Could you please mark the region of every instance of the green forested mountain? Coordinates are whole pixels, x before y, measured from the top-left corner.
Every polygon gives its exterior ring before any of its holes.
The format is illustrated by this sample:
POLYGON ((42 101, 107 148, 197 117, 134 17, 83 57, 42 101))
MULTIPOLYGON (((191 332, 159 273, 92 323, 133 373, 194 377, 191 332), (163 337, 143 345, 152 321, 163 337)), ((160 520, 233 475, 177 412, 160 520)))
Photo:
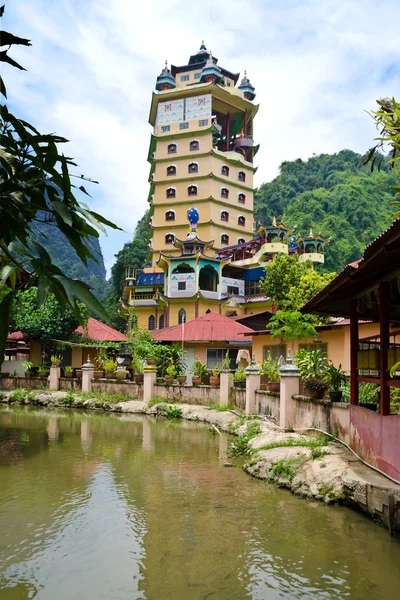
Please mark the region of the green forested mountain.
POLYGON ((53 263, 61 269, 64 274, 72 278, 77 278, 87 283, 93 287, 93 292, 101 301, 107 293, 110 285, 106 280, 106 271, 100 244, 98 239, 94 237, 91 238, 91 248, 93 255, 97 258, 98 262, 89 259, 87 267, 83 264, 72 247, 59 229, 50 223, 43 224, 36 222, 33 228, 34 233, 31 238, 36 240, 45 247, 51 258, 53 263))
POLYGON ((124 275, 124 267, 128 265, 134 267, 141 268, 145 266, 146 259, 148 252, 148 242, 150 230, 148 212, 138 221, 133 237, 133 240, 124 244, 123 248, 115 255, 116 261, 111 270, 111 285, 104 302, 106 308, 109 316, 109 322, 111 326, 123 331, 126 325, 125 321, 119 316, 119 299, 121 295, 121 285, 124 275))
POLYGON ((326 237, 331 237, 331 243, 326 247, 325 269, 329 271, 338 271, 348 263, 361 257, 364 247, 375 237, 390 225, 385 219, 394 210, 388 205, 395 197, 388 187, 398 184, 399 177, 383 161, 380 173, 375 170, 372 174, 369 166, 363 166, 364 157, 348 149, 332 155, 324 154, 313 157, 306 161, 299 159, 281 164, 280 173, 273 181, 261 185, 255 196, 256 220, 264 224, 271 223, 273 217, 280 219, 288 226, 296 226, 296 233, 307 234, 312 226, 314 234, 320 233, 326 237))

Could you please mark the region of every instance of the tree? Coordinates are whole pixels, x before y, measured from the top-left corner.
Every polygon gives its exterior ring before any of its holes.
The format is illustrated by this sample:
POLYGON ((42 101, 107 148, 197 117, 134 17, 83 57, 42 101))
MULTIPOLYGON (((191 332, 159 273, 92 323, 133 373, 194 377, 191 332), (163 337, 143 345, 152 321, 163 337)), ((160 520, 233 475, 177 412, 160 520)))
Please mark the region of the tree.
MULTIPOLYGON (((65 340, 69 339, 78 326, 79 322, 72 310, 67 306, 62 310, 54 295, 50 293, 43 305, 39 308, 37 289, 36 287, 32 287, 25 291, 18 291, 16 295, 12 310, 11 316, 16 329, 21 331, 32 339, 39 341, 46 341, 54 339, 59 340, 65 340)), ((84 305, 80 306, 81 314, 86 316, 86 322, 89 316, 88 310, 87 310, 84 305)))
MULTIPOLYGON (((400 159, 400 104, 393 98, 386 98, 376 101, 381 110, 371 112, 377 128, 380 129, 380 137, 374 139, 379 142, 372 148, 365 161, 365 164, 371 161, 371 171, 373 171, 375 164, 378 158, 378 171, 382 163, 382 158, 379 151, 389 145, 390 148, 388 162, 393 170, 398 173, 397 163, 400 159)), ((391 190, 395 193, 397 197, 400 197, 400 186, 391 186, 391 190)), ((400 217, 400 210, 388 216, 391 218, 396 218, 400 217)), ((400 201, 395 201, 390 204, 393 206, 400 206, 400 201)))
MULTIPOLYGON (((68 306, 79 322, 85 319, 81 311, 82 302, 99 315, 107 316, 102 306, 82 283, 66 277, 62 270, 54 265, 43 245, 36 241, 32 244, 35 251, 29 249, 28 243, 34 224, 39 222, 59 229, 74 249, 82 262, 87 265, 89 259, 97 261, 90 248, 90 236, 99 237, 99 230, 105 231, 104 224, 118 230, 116 226, 78 201, 75 196, 77 187, 71 181, 70 167, 77 167, 72 159, 59 152, 58 145, 68 142, 65 138, 52 134, 42 135, 35 127, 11 114, 5 105, 1 105, 0 110, 0 258, 1 262, 0 289, 10 292, 2 295, 0 303, 0 363, 3 358, 12 304, 18 291, 37 285, 38 306, 43 306, 49 294, 53 293, 63 311, 68 306)), ((3 31, 1 43, 30 45, 28 41, 3 31)), ((8 56, 9 49, 0 53, 0 60, 20 69, 24 69, 8 56)), ((0 83, 0 93, 6 98, 6 88, 1 78, 0 83)), ((78 189, 83 193, 89 195, 82 184, 78 189)), ((0 17, 3 17, 4 7, 0 7, 0 17)), ((81 174, 77 180, 86 179, 81 174)))
POLYGON ((292 255, 278 254, 265 266, 266 276, 260 282, 261 291, 272 298, 278 310, 292 311, 296 311, 314 295, 326 286, 329 281, 334 277, 333 273, 321 275, 313 270, 312 261, 300 262, 298 255, 292 255))
POLYGON ((315 327, 318 321, 317 317, 313 315, 304 315, 297 311, 282 311, 273 316, 269 322, 268 328, 271 332, 271 337, 275 339, 280 338, 285 341, 292 341, 292 359, 294 355, 294 340, 305 340, 309 337, 316 337, 316 331, 315 327))

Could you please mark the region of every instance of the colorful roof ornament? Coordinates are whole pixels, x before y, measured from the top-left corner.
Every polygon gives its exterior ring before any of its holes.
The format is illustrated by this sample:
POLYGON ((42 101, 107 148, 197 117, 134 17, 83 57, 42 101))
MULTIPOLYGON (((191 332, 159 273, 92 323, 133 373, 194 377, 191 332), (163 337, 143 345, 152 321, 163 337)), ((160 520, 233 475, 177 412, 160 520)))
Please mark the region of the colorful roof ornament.
POLYGON ((245 98, 252 101, 255 97, 255 90, 254 86, 252 86, 248 78, 247 77, 247 73, 248 72, 244 71, 244 76, 239 86, 238 87, 243 93, 245 98))
POLYGON ((204 67, 203 68, 200 80, 201 83, 209 82, 216 83, 216 84, 220 83, 223 78, 220 67, 217 65, 212 56, 211 52, 204 67))
POLYGON ((157 78, 156 83, 156 90, 159 91, 174 89, 176 86, 175 79, 168 68, 168 64, 165 60, 165 66, 161 73, 157 78))
POLYGON ((203 53, 207 53, 207 51, 204 40, 203 39, 200 47, 200 48, 198 52, 198 54, 203 53))

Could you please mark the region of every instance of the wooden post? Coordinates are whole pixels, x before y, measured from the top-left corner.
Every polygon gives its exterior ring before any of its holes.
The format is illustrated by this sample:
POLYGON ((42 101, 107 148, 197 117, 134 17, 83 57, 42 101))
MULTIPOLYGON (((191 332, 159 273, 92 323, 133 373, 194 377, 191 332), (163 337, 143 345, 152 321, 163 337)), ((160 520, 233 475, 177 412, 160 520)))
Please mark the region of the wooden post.
POLYGON ((390 293, 389 282, 385 281, 381 281, 379 285, 380 325, 380 412, 382 416, 390 414, 390 388, 386 385, 386 381, 388 378, 388 363, 389 341, 389 299, 390 293))
POLYGON ((350 396, 350 402, 353 406, 358 404, 358 383, 357 379, 358 371, 358 348, 359 344, 358 327, 357 304, 357 299, 351 299, 350 322, 350 396))

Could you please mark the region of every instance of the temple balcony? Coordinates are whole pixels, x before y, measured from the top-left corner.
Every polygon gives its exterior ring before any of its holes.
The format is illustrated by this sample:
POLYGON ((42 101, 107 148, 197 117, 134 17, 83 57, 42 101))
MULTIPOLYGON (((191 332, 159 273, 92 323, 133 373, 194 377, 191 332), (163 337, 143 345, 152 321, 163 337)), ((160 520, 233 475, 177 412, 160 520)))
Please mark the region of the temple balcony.
POLYGON ((323 264, 324 262, 324 254, 315 252, 310 252, 312 253, 307 253, 299 254, 299 262, 305 262, 309 260, 313 263, 319 263, 323 264))

